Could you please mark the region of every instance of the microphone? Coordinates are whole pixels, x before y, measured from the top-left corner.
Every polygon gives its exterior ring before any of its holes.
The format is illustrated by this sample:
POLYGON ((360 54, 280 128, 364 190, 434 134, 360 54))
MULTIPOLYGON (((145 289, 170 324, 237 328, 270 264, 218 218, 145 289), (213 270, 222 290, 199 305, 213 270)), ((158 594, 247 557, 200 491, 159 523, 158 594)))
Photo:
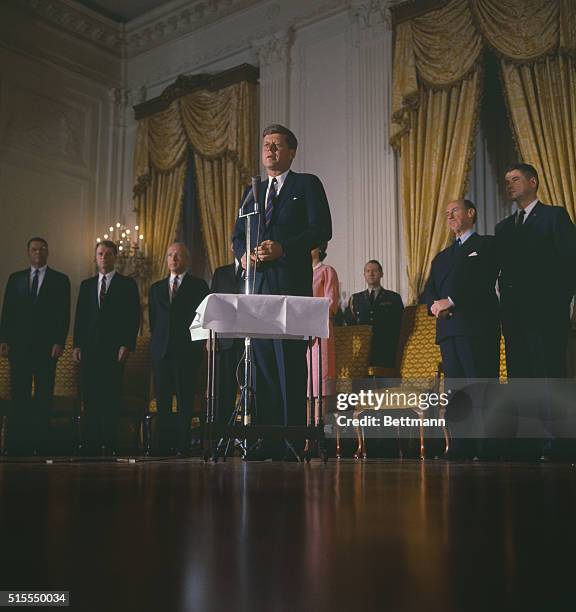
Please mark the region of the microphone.
POLYGON ((254 212, 257 213, 259 212, 259 187, 261 178, 259 175, 251 178, 252 193, 254 202, 254 212))

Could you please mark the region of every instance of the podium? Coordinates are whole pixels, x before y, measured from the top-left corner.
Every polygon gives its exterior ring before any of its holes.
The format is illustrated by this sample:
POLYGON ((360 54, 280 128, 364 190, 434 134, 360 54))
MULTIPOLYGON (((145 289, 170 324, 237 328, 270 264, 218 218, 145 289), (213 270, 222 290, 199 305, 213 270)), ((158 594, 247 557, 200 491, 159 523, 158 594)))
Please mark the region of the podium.
MULTIPOLYGON (((215 438, 243 439, 247 441, 265 437, 302 438, 319 443, 319 454, 326 462, 327 456, 320 443, 323 438, 321 372, 321 350, 318 351, 319 379, 316 402, 314 396, 313 381, 310 381, 310 411, 308 423, 305 427, 264 427, 252 422, 251 410, 247 408, 253 399, 251 380, 247 380, 242 387, 241 399, 245 400, 245 408, 241 425, 233 424, 225 426, 215 424, 215 417, 217 404, 216 385, 217 376, 216 343, 217 338, 245 338, 248 353, 251 339, 308 340, 310 344, 314 338, 327 338, 329 334, 329 299, 297 296, 238 294, 211 294, 205 298, 198 308, 189 332, 193 341, 208 340, 208 370, 204 445, 204 458, 218 460, 220 445, 215 446, 215 438)), ((311 454, 310 450, 304 457, 309 461, 311 454)))

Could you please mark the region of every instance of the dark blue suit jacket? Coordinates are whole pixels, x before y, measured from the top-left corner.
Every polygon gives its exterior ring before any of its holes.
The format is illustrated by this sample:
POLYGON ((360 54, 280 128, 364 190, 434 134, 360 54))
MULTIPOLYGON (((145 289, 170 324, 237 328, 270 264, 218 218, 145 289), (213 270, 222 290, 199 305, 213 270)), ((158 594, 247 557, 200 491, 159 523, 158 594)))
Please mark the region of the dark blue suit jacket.
POLYGON ((545 205, 538 201, 520 229, 515 227, 516 213, 506 218, 497 225, 495 230, 501 266, 499 286, 504 327, 519 321, 527 328, 569 328, 569 307, 576 285, 576 229, 564 207, 545 205))
POLYGON ((209 292, 206 282, 187 273, 183 277, 174 301, 170 303, 169 292, 169 276, 155 283, 151 286, 149 294, 149 319, 151 335, 151 342, 150 346, 152 358, 156 360, 163 359, 169 351, 180 357, 192 356, 201 357, 203 345, 200 341, 192 342, 189 331, 190 326, 195 316, 197 308, 209 292))
POLYGON ((74 347, 80 348, 84 351, 104 351, 115 355, 120 346, 125 346, 132 352, 135 348, 140 322, 140 305, 138 289, 135 281, 131 278, 120 274, 116 272, 107 291, 105 301, 100 310, 98 300, 98 275, 85 280, 81 284, 76 309, 74 331, 74 347))
MULTIPOLYGON (((264 219, 265 201, 268 179, 260 182, 259 189, 260 215, 251 218, 251 249, 265 240, 271 240, 281 243, 285 255, 277 260, 258 265, 258 271, 265 279, 270 294, 312 296, 312 268, 310 251, 323 242, 328 242, 332 236, 331 218, 328 201, 321 181, 314 175, 297 173, 290 171, 287 175, 275 205, 273 218, 267 228, 264 219)), ((235 226, 233 238, 235 256, 240 260, 245 251, 245 219, 238 219, 235 226)))
POLYGON ((11 348, 38 345, 50 346, 58 344, 64 347, 70 320, 70 283, 67 276, 48 267, 46 273, 35 302, 30 298, 30 268, 11 274, 6 287, 0 323, 0 342, 7 342, 11 348))
POLYGON ((436 342, 440 343, 445 338, 456 336, 476 336, 499 333, 499 304, 495 289, 498 272, 498 265, 496 245, 494 236, 480 236, 474 232, 460 248, 454 244, 440 252, 433 261, 424 296, 424 300, 430 311, 433 301, 450 297, 455 305, 451 318, 437 319, 436 332, 436 342))

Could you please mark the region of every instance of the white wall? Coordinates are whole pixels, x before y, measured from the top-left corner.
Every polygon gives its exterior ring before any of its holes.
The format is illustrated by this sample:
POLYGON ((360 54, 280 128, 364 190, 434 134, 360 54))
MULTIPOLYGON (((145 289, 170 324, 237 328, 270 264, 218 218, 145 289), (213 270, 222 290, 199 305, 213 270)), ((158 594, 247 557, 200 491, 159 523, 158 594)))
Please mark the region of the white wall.
POLYGON ((27 267, 26 242, 33 235, 45 236, 50 246, 49 265, 67 273, 71 278, 74 300, 81 279, 92 274, 92 250, 95 233, 119 208, 117 167, 119 163, 117 115, 113 92, 120 84, 121 63, 111 52, 89 45, 64 31, 18 9, 14 4, 2 3, 0 13, 0 216, 3 249, 0 261, 0 287, 4 287, 9 273, 27 267))
POLYGON ((158 95, 181 74, 214 73, 246 62, 260 67, 260 123, 283 122, 293 129, 301 142, 293 169, 319 174, 325 186, 332 209, 334 232, 327 261, 338 270, 343 297, 364 288, 362 273, 364 262, 375 257, 384 263, 384 286, 400 291, 404 266, 399 246, 395 159, 388 142, 390 103, 392 37, 387 20, 387 0, 290 0, 233 0, 218 4, 218 10, 204 10, 206 2, 177 0, 124 26, 103 18, 70 0, 40 2, 8 0, 0 4, 0 215, 6 248, 0 262, 0 283, 3 287, 9 273, 26 265, 25 242, 33 234, 45 235, 51 246, 50 264, 70 274, 75 293, 81 279, 92 273, 92 248, 95 238, 112 220, 132 221, 133 150, 136 126, 132 106, 158 95))
MULTIPOLYGON (((331 206, 334 230, 327 261, 338 270, 343 297, 364 288, 362 273, 364 263, 369 259, 378 258, 384 266, 384 286, 401 291, 401 270, 406 269, 399 248, 399 240, 395 158, 388 144, 391 83, 391 58, 392 36, 386 17, 386 0, 357 1, 336 0, 326 1, 293 0, 280 3, 272 1, 244 2, 245 8, 234 14, 179 35, 171 35, 164 44, 129 45, 127 67, 128 98, 135 103, 160 94, 181 73, 215 72, 247 62, 260 67, 260 105, 261 127, 273 122, 286 123, 301 141, 293 169, 318 174, 324 183, 331 206)), ((159 24, 178 24, 179 12, 156 12, 156 26, 151 25, 149 17, 137 20, 127 25, 128 41, 161 30, 159 24)), ((127 111, 125 193, 130 189, 129 174, 136 124, 127 111)))

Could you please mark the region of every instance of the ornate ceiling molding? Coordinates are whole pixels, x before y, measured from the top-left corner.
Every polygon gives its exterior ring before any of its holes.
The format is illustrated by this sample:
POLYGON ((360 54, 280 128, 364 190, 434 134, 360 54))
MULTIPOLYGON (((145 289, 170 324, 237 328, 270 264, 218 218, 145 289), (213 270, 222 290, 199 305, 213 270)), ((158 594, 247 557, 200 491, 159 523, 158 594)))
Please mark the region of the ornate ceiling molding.
POLYGON ((292 34, 290 29, 278 32, 266 38, 253 41, 252 45, 257 54, 260 68, 264 68, 278 63, 282 64, 288 61, 289 49, 292 34))
POLYGON ((95 12, 69 0, 19 0, 18 6, 22 6, 40 17, 56 26, 120 57, 124 46, 124 29, 122 25, 95 12))
POLYGON ((383 26, 391 27, 392 21, 392 16, 391 12, 395 6, 405 2, 405 0, 357 0, 353 6, 352 10, 352 14, 357 21, 361 29, 366 29, 383 26))
POLYGON ((126 29, 127 55, 131 57, 198 29, 220 20, 238 11, 249 7, 261 1, 259 0, 192 0, 175 8, 168 6, 164 13, 160 14, 155 10, 152 18, 145 15, 128 23, 126 29))

